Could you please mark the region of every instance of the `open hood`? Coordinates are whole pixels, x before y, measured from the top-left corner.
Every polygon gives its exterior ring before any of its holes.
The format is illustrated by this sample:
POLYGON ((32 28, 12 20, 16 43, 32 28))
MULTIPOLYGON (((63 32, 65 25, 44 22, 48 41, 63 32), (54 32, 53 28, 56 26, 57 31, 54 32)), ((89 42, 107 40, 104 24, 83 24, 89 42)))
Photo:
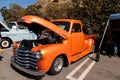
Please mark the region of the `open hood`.
POLYGON ((0 21, 0 30, 4 30, 3 29, 6 31, 7 29, 9 32, 9 29, 5 24, 0 21))
MULTIPOLYGON (((53 31, 65 39, 69 38, 68 37, 68 35, 67 31, 64 30, 58 26, 49 21, 46 20, 37 16, 28 15, 26 16, 25 16, 18 20, 18 22, 23 22, 29 24, 35 23, 39 25, 42 25, 42 27, 40 26, 37 27, 39 28, 34 29, 36 28, 32 28, 35 30, 30 30, 33 31, 35 34, 36 32, 34 31, 37 31, 41 28, 40 27, 42 28, 43 27, 47 28, 53 31)), ((29 30, 29 25, 28 28, 29 30)), ((34 27, 36 26, 31 26, 34 27)))

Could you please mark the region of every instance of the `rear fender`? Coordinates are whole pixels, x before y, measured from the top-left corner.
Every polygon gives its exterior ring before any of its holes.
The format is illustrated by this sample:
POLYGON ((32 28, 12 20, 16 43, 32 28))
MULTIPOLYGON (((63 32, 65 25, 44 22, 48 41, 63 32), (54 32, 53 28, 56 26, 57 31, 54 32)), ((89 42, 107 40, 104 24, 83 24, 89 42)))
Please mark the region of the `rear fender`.
POLYGON ((92 50, 94 46, 95 41, 91 38, 90 38, 86 40, 88 41, 86 42, 87 44, 86 43, 87 47, 86 45, 87 50, 93 51, 92 50))

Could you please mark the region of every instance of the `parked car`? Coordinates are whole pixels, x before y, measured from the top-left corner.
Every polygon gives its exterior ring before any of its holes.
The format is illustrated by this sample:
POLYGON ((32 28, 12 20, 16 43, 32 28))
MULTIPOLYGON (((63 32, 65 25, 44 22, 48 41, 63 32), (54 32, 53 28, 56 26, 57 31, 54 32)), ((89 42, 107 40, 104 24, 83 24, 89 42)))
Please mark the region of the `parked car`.
POLYGON ((24 16, 18 22, 27 27, 34 32, 35 32, 38 37, 37 40, 24 40, 20 42, 15 42, 14 45, 13 50, 14 54, 11 58, 12 66, 26 73, 36 76, 43 76, 48 72, 53 75, 57 74, 61 71, 64 66, 67 66, 73 62, 76 61, 81 58, 90 53, 94 52, 95 46, 94 46, 96 35, 90 34, 84 34, 83 29, 82 22, 78 20, 68 19, 59 19, 51 21, 52 22, 43 19, 37 16, 24 16))
POLYGON ((4 23, 0 22, 0 26, 1 38, 2 38, 0 44, 1 48, 6 48, 10 47, 13 42, 18 41, 22 41, 24 39, 33 40, 37 39, 37 38, 36 34, 31 31, 27 29, 27 27, 22 26, 24 27, 19 27, 19 23, 18 25, 17 22, 9 22, 6 26, 4 23))

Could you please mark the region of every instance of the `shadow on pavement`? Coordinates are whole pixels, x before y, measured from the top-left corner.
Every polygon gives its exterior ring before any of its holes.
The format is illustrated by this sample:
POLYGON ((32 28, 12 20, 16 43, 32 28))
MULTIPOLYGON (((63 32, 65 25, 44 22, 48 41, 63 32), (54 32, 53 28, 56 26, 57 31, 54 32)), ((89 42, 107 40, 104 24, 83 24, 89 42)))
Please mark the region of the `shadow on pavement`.
POLYGON ((3 57, 1 55, 0 57, 0 61, 1 61, 3 57))
POLYGON ((92 57, 88 56, 91 60, 96 61, 96 59, 92 57))
POLYGON ((34 80, 42 80, 42 77, 30 75, 21 71, 16 68, 11 64, 10 65, 15 71, 28 78, 30 78, 34 80))

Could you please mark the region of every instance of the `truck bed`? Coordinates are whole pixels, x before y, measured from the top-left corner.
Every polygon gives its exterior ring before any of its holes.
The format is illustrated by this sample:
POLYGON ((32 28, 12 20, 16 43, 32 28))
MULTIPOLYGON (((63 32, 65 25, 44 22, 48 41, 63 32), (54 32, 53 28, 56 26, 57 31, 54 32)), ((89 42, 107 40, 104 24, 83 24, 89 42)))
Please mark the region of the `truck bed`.
POLYGON ((94 35, 89 34, 91 35, 87 34, 85 34, 85 39, 91 38, 96 39, 96 35, 92 34, 94 35))

